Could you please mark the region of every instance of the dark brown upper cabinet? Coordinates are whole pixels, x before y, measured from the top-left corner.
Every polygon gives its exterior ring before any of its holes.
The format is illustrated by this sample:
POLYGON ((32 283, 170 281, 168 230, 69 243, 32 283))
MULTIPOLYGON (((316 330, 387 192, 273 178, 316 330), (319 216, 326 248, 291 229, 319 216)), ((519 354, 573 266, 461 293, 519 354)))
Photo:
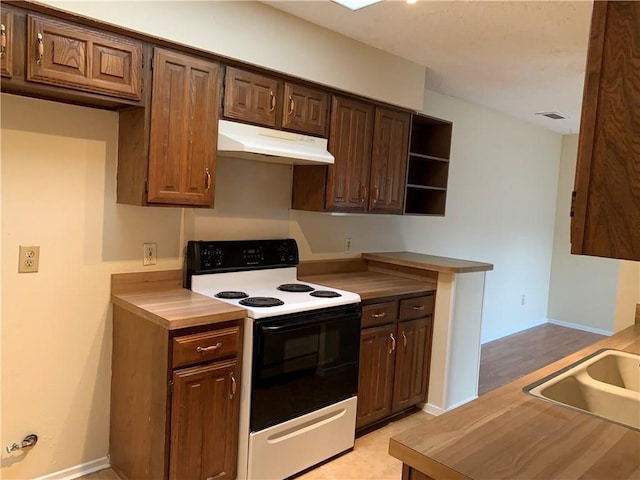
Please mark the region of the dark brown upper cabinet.
POLYGON ((284 87, 284 95, 282 128, 286 130, 290 130, 323 137, 327 136, 329 102, 329 94, 323 91, 295 84, 289 82, 285 82, 284 87))
POLYGON ((378 213, 402 213, 404 196, 410 122, 411 114, 383 108, 376 108, 374 125, 372 157, 371 161, 370 188, 368 202, 368 211, 378 213))
POLYGON ((349 98, 334 96, 332 100, 329 140, 329 150, 335 157, 335 164, 326 166, 294 166, 293 209, 319 211, 369 212, 402 214, 404 195, 410 120, 410 113, 377 106, 349 98))
POLYGON ((630 1, 594 2, 583 99, 574 195, 571 214, 571 253, 640 261, 640 113, 640 16, 640 2, 630 1))
POLYGON ((151 96, 151 110, 140 108, 125 110, 120 113, 120 129, 118 173, 118 202, 141 205, 152 204, 213 207, 214 198, 215 172, 217 144, 218 110, 220 85, 220 64, 176 52, 156 48, 154 54, 153 84, 151 96))
POLYGON ((134 40, 109 34, 61 21, 29 14, 27 22, 27 80, 40 83, 140 101, 142 90, 142 44, 134 40))
POLYGON ((374 113, 374 107, 369 104, 346 98, 334 97, 332 102, 331 129, 329 137, 329 151, 335 156, 335 163, 328 166, 325 206, 327 210, 350 211, 365 211, 367 204, 369 183, 374 113))
POLYGON ((12 77, 13 73, 14 32, 13 23, 13 12, 3 9, 0 13, 0 74, 4 77, 12 77))
POLYGON ((327 126, 329 94, 321 90, 307 87, 297 84, 283 81, 277 78, 227 66, 225 76, 223 116, 227 118, 278 129, 288 130, 317 136, 326 137, 327 133, 327 126))
POLYGON ((275 128, 277 124, 277 109, 283 107, 277 103, 281 83, 278 79, 227 66, 225 78, 224 108, 223 113, 225 117, 275 128))

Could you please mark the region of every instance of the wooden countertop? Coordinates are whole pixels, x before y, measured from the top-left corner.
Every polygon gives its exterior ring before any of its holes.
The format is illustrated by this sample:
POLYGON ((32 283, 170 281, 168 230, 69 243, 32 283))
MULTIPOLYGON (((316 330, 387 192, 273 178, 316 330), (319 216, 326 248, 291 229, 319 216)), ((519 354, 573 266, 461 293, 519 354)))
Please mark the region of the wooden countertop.
POLYGON ((145 272, 118 274, 112 275, 112 293, 111 297, 113 304, 161 326, 170 330, 207 324, 213 324, 225 321, 244 318, 245 314, 245 309, 202 295, 194 293, 190 290, 182 288, 182 272, 178 270, 167 271, 145 272))
POLYGON ((444 257, 408 252, 381 252, 379 253, 363 253, 361 258, 367 261, 372 261, 419 269, 447 273, 468 273, 494 270, 492 264, 480 262, 444 257))
POLYGON ((415 469, 435 479, 487 479, 565 480, 581 478, 596 479, 640 479, 640 432, 608 421, 533 397, 523 392, 522 388, 602 348, 611 348, 640 353, 640 325, 634 325, 612 336, 485 395, 448 413, 425 421, 423 425, 396 435, 390 439, 389 453, 415 469))
POLYGON ((359 294, 363 301, 380 298, 395 296, 432 292, 436 290, 436 283, 425 281, 420 281, 387 274, 369 271, 362 271, 358 272, 352 272, 301 276, 299 280, 315 283, 329 287, 350 291, 359 294))

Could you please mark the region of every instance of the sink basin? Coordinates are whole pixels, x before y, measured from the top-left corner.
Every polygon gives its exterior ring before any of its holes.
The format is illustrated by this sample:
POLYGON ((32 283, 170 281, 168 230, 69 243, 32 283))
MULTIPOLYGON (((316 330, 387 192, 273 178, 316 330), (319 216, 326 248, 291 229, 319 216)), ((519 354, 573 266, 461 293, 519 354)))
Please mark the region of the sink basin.
POLYGON ((597 352, 524 388, 525 392, 537 397, 609 420, 640 431, 640 355, 606 348, 597 352))

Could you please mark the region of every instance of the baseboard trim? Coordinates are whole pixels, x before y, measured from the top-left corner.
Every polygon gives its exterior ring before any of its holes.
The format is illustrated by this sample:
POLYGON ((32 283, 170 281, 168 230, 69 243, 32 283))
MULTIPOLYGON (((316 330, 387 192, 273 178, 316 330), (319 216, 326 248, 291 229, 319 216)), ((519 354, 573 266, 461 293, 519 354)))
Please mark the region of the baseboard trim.
POLYGON ((110 467, 109 458, 106 456, 101 458, 52 473, 44 476, 38 477, 33 480, 72 480, 91 473, 108 468, 110 467))
POLYGON ((422 408, 423 411, 432 415, 437 416, 441 415, 445 413, 461 406, 478 398, 478 396, 474 396, 456 403, 448 407, 446 410, 442 408, 432 404, 426 403, 422 408))
POLYGON ((606 336, 610 336, 613 335, 613 331, 609 331, 596 328, 568 322, 558 320, 549 318, 548 323, 564 327, 575 329, 606 336))

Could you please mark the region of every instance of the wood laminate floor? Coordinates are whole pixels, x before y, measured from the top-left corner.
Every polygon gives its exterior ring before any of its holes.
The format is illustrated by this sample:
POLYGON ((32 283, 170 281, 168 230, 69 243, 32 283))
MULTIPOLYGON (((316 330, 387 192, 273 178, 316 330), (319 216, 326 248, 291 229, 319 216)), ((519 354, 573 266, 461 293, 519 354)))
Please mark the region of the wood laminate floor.
POLYGON ((479 396, 499 387, 596 342, 604 338, 604 336, 592 333, 551 324, 544 324, 482 345, 479 381, 479 396))
MULTIPOLYGON (((603 338, 599 335, 549 324, 545 324, 482 345, 480 373, 480 394, 485 393, 561 358, 603 338)), ((429 421, 431 415, 422 412, 418 412, 356 439, 354 450, 299 477, 300 480, 399 480, 401 476, 401 462, 387 454, 389 438, 402 431, 429 421)), ((87 480, 120 480, 112 469, 106 469, 81 478, 87 480)))

